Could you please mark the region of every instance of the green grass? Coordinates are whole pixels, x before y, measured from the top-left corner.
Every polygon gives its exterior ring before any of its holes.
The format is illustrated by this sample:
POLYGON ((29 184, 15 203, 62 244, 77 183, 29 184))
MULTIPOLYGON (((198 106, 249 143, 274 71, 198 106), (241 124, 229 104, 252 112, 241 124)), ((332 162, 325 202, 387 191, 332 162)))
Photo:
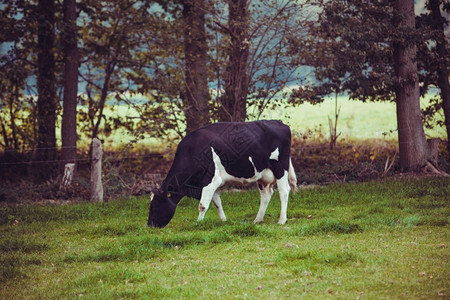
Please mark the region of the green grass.
POLYGON ((211 208, 204 222, 196 223, 198 201, 187 198, 182 200, 171 223, 165 229, 150 229, 146 227, 149 197, 131 198, 101 204, 85 203, 61 206, 34 206, 0 207, 0 299, 38 299, 82 298, 93 299, 140 298, 149 299, 160 298, 231 299, 235 298, 264 299, 300 298, 313 299, 333 298, 342 299, 389 299, 450 298, 450 226, 450 178, 423 178, 356 184, 335 185, 301 190, 290 198, 287 225, 276 225, 279 213, 279 200, 276 192, 268 209, 264 225, 251 224, 259 207, 258 191, 223 192, 222 197, 228 221, 224 223, 220 221, 215 210, 211 208))

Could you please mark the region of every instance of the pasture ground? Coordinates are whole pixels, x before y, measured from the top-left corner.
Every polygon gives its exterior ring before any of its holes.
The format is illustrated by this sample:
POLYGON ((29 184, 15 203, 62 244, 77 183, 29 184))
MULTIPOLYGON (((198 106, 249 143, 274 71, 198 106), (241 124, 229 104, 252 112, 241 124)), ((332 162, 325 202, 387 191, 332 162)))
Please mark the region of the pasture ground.
POLYGON ((196 223, 198 201, 187 198, 182 200, 171 223, 165 229, 150 229, 146 227, 149 199, 145 196, 98 204, 84 203, 65 205, 24 205, 0 207, 0 299, 44 299, 67 298, 106 299, 112 298, 171 299, 176 298, 217 299, 302 299, 420 299, 450 298, 450 226, 450 178, 426 177, 345 184, 334 184, 322 187, 302 189, 290 197, 287 225, 278 225, 279 201, 276 192, 267 211, 264 225, 251 224, 259 205, 258 191, 223 192, 222 197, 228 221, 223 224, 212 207, 203 223, 196 223))

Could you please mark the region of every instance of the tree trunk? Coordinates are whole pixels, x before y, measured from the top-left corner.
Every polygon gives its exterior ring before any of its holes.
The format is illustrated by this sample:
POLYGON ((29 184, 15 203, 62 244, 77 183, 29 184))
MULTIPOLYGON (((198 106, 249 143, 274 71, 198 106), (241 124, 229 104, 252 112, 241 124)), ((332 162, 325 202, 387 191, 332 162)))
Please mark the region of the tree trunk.
POLYGON ((231 38, 231 43, 228 48, 228 59, 225 78, 225 93, 221 100, 221 110, 219 114, 220 121, 245 121, 247 115, 246 110, 247 108, 246 103, 249 83, 248 68, 249 49, 248 30, 249 27, 248 4, 247 0, 229 0, 228 30, 231 38))
MULTIPOLYGON (((106 67, 105 70, 105 75, 99 101, 98 107, 98 111, 99 111, 97 119, 95 121, 95 113, 92 117, 93 126, 92 133, 92 138, 97 138, 100 130, 100 125, 103 118, 103 113, 108 95, 109 88, 111 77, 113 74, 115 67, 115 62, 109 62, 106 67)), ((92 103, 93 106, 96 103, 92 103)))
MULTIPOLYGON (((77 27, 76 22, 77 16, 75 0, 63 0, 63 6, 64 14, 63 35, 62 44, 63 42, 64 62, 65 65, 64 76, 63 113, 61 134, 62 140, 61 161, 62 159, 61 169, 64 169, 66 164, 72 164, 76 170, 77 138, 77 102, 78 80, 78 62, 77 37, 77 27)), ((71 185, 74 177, 72 175, 69 180, 63 181, 63 185, 71 185)), ((75 170, 71 172, 74 174, 75 170)))
POLYGON ((209 123, 209 109, 208 105, 209 97, 207 63, 208 59, 207 52, 207 37, 205 27, 205 4, 204 0, 184 0, 183 5, 184 33, 185 69, 185 98, 184 100, 187 130, 189 132, 205 125, 209 123))
POLYGON ((55 39, 54 27, 55 21, 54 13, 55 9, 53 0, 39 0, 38 5, 38 62, 37 85, 38 94, 37 107, 38 130, 37 137, 37 146, 34 170, 34 177, 36 182, 42 182, 49 179, 55 173, 56 145, 56 139, 55 128, 57 103, 56 99, 55 80, 54 38, 55 39))
POLYGON ((432 25, 433 29, 437 31, 436 44, 436 50, 438 57, 439 61, 438 68, 438 84, 441 91, 441 95, 443 103, 442 108, 443 106, 445 124, 447 132, 447 147, 448 157, 450 160, 450 90, 448 76, 447 62, 448 56, 446 47, 447 41, 444 32, 444 23, 445 19, 441 16, 440 3, 442 1, 436 0, 428 0, 428 9, 430 9, 433 22, 432 25))
MULTIPOLYGON (((418 171, 426 165, 428 157, 428 147, 424 132, 419 97, 419 86, 416 57, 417 52, 415 42, 406 38, 397 40, 394 44, 394 68, 397 81, 395 93, 396 93, 397 116, 400 165, 401 170, 406 171, 418 171)), ((415 29, 414 0, 396 0, 394 3, 394 17, 397 22, 396 26, 399 31, 411 30, 415 29)))

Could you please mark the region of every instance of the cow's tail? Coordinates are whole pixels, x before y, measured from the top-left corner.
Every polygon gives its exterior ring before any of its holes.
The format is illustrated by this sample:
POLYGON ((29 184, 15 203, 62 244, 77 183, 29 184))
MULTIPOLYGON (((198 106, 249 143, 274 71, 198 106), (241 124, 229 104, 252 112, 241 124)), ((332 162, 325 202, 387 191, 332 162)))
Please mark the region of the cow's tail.
POLYGON ((295 171, 293 167, 292 161, 290 157, 289 162, 288 178, 289 184, 293 193, 295 193, 297 186, 297 179, 295 171))

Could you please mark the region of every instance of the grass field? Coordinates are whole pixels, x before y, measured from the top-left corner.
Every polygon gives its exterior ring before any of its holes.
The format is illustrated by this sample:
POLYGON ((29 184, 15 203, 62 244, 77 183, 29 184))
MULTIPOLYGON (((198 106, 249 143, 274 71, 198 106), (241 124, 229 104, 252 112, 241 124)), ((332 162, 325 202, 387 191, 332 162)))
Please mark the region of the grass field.
POLYGON ((165 229, 150 229, 146 227, 149 197, 129 198, 102 204, 84 203, 64 205, 0 207, 0 299, 57 299, 74 298, 97 299, 137 298, 150 299, 302 299, 420 299, 450 298, 450 219, 450 178, 429 178, 337 185, 300 190, 290 198, 287 225, 278 225, 279 203, 276 192, 269 208, 263 225, 252 224, 259 205, 258 191, 224 192, 222 196, 228 221, 222 224, 213 208, 208 212, 204 222, 196 223, 198 201, 187 198, 182 200, 171 223, 165 229))
MULTIPOLYGON (((395 103, 383 102, 372 102, 364 103, 360 101, 348 100, 348 96, 340 96, 338 99, 338 106, 340 109, 338 123, 338 130, 341 134, 340 138, 351 139, 361 139, 359 140, 384 138, 393 139, 397 139, 397 133, 396 108, 395 103)), ((317 105, 313 105, 306 103, 298 107, 268 111, 264 115, 265 118, 272 119, 280 119, 289 124, 294 132, 304 132, 309 129, 319 129, 328 136, 329 132, 328 117, 331 117, 334 122, 335 106, 334 99, 327 99, 322 103, 317 105)), ((445 128, 437 127, 433 129, 425 129, 426 134, 430 137, 446 137, 445 128)), ((423 98, 421 107, 425 107, 427 100, 423 98)))

